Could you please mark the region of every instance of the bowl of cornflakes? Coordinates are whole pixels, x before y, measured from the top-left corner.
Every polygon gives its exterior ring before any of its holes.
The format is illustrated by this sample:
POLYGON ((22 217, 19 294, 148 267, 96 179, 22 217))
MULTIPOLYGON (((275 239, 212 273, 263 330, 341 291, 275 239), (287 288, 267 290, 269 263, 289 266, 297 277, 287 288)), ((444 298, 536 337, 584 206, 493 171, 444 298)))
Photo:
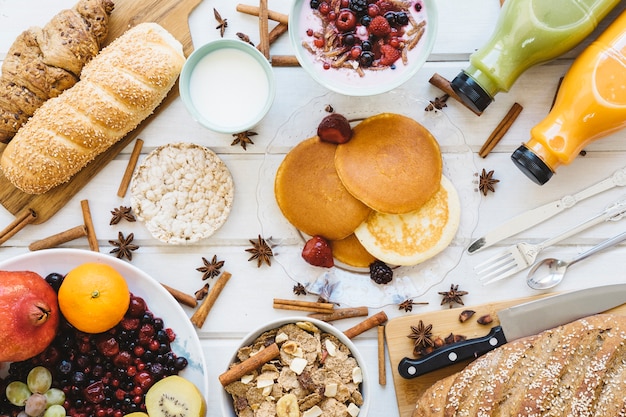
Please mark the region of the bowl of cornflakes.
POLYGON ((251 332, 245 337, 231 360, 228 371, 241 368, 243 363, 250 358, 260 357, 272 350, 271 359, 235 378, 230 378, 226 385, 223 380, 222 410, 225 417, 262 416, 318 416, 323 415, 365 417, 368 413, 370 397, 367 384, 368 380, 362 357, 350 339, 344 334, 328 323, 308 317, 289 317, 273 321, 251 332))

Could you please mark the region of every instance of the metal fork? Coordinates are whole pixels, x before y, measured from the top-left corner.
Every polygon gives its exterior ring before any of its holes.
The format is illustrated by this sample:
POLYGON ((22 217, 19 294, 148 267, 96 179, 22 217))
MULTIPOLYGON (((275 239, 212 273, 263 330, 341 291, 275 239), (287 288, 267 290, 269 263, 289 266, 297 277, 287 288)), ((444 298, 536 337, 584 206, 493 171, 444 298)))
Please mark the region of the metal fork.
POLYGON ((537 244, 533 244, 522 242, 511 246, 500 253, 475 266, 474 270, 483 284, 489 284, 501 280, 527 268, 534 263, 538 255, 542 250, 597 224, 607 221, 617 221, 622 219, 626 213, 626 198, 607 207, 604 211, 569 229, 557 236, 546 240, 537 244))

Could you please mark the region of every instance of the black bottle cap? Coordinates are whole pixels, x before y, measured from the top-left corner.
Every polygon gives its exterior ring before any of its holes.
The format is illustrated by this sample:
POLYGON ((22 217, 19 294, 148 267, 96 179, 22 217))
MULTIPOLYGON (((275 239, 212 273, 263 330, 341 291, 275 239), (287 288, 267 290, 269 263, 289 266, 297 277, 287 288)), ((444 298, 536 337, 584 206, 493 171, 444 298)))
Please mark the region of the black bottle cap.
POLYGON ((553 171, 547 166, 543 160, 525 146, 521 146, 511 154, 511 158, 517 167, 530 179, 537 184, 542 185, 546 183, 553 175, 553 171))
POLYGON ((468 106, 478 113, 482 113, 491 103, 493 99, 474 79, 464 72, 462 70, 451 82, 451 87, 463 101, 468 106))

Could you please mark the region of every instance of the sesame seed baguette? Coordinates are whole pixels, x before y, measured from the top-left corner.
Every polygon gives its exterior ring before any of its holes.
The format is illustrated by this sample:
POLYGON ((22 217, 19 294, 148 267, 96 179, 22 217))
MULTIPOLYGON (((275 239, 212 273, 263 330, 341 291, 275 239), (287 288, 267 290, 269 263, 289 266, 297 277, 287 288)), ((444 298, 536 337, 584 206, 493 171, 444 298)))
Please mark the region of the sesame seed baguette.
POLYGON ((626 317, 617 315, 595 315, 543 332, 537 335, 511 342, 485 355, 468 365, 465 369, 434 384, 418 400, 412 417, 441 416, 505 416, 522 415, 531 416, 622 416, 626 410, 626 330, 626 317))
POLYGON ((67 181, 98 155, 120 140, 153 112, 174 85, 185 61, 182 46, 172 35, 156 23, 142 23, 130 29, 104 49, 84 67, 80 81, 57 97, 46 101, 20 130, 6 148, 0 160, 0 167, 7 178, 14 186, 29 194, 41 194, 67 181))

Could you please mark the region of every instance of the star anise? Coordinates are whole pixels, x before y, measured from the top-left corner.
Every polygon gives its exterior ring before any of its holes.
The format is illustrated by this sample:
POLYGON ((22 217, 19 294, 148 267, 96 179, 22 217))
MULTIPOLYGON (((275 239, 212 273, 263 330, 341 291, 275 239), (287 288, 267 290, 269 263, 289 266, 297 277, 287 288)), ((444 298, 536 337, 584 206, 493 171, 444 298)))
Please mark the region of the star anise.
POLYGON ((121 230, 118 234, 118 241, 110 240, 109 239, 109 243, 115 247, 109 253, 115 254, 117 258, 121 259, 125 258, 132 262, 132 251, 136 250, 140 247, 132 243, 135 234, 131 233, 125 238, 121 230))
POLYGON ((399 309, 400 310, 404 310, 405 312, 409 312, 413 310, 413 305, 425 305, 429 303, 421 302, 414 302, 413 299, 407 299, 399 304, 398 303, 399 309))
POLYGON ((240 32, 237 32, 236 34, 239 39, 245 42, 251 44, 249 45, 255 46, 255 45, 251 40, 249 36, 244 33, 240 32))
POLYGON ((110 225, 118 224, 121 220, 125 220, 131 222, 135 222, 136 220, 135 216, 131 213, 131 207, 121 206, 118 208, 116 208, 111 211, 112 217, 110 221, 110 225))
POLYGON ((479 190, 486 196, 489 191, 495 192, 494 185, 500 181, 493 178, 494 170, 487 172, 483 167, 479 180, 479 190))
POLYGON ((269 266, 271 266, 271 257, 273 256, 273 252, 271 248, 268 244, 265 239, 258 235, 258 241, 250 240, 248 241, 254 246, 251 248, 245 250, 253 255, 247 261, 257 260, 257 266, 259 269, 264 262, 269 266))
POLYGON ((219 25, 215 28, 220 30, 220 36, 223 37, 226 29, 228 25, 227 19, 223 19, 218 11, 214 8, 213 9, 215 18, 219 25))
POLYGON ((231 144, 231 147, 235 145, 240 144, 243 149, 247 151, 247 145, 250 144, 254 144, 254 143, 250 138, 250 136, 254 136, 258 134, 257 133, 253 131, 246 131, 238 133, 231 135, 235 138, 231 144))
POLYGON ((293 293, 296 295, 306 295, 307 293, 306 288, 301 283, 297 283, 293 288, 293 293))
POLYGON ((204 266, 195 269, 203 273, 202 280, 204 280, 215 277, 219 275, 221 271, 220 270, 224 265, 225 261, 218 261, 215 254, 210 262, 206 258, 202 257, 202 259, 204 266))
POLYGON ((203 287, 196 291, 194 295, 197 300, 202 300, 208 295, 209 289, 209 285, 207 282, 203 287))
POLYGON ((438 294, 443 296, 441 303, 441 305, 448 303, 451 309, 456 302, 461 305, 465 305, 464 304, 461 297, 469 293, 466 291, 459 291, 458 289, 459 285, 451 284, 450 290, 443 292, 438 292, 438 294))
POLYGON ((446 103, 450 95, 446 94, 442 94, 444 95, 437 97, 433 100, 430 100, 429 104, 428 105, 425 109, 425 111, 441 110, 442 108, 447 107, 446 103))
POLYGON ((434 343, 432 339, 432 324, 425 325, 421 319, 417 326, 410 325, 412 333, 406 337, 413 339, 414 343, 414 348, 416 349, 420 348, 433 347, 434 343))

